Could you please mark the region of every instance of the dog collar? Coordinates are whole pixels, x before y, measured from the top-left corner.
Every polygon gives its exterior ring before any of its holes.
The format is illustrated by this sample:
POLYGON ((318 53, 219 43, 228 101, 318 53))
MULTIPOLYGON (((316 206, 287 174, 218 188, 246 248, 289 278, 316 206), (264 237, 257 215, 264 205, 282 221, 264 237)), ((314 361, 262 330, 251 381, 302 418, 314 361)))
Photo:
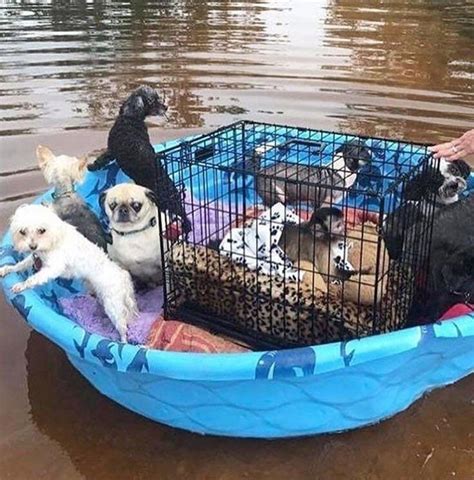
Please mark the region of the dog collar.
MULTIPOLYGON (((444 206, 451 204, 449 203, 445 203, 441 201, 440 201, 438 195, 433 201, 433 199, 423 198, 419 200, 408 200, 407 203, 418 205, 421 202, 425 202, 425 204, 432 206, 435 208, 440 208, 444 206)), ((456 202, 451 202, 454 203, 456 202)))
POLYGON ((157 222, 156 217, 152 217, 147 225, 142 228, 137 230, 127 231, 119 231, 115 229, 111 230, 116 233, 120 236, 126 236, 142 232, 157 225, 157 222))
POLYGON ((40 257, 35 253, 32 254, 33 260, 33 268, 35 272, 37 272, 41 270, 42 266, 42 261, 40 257))
POLYGON ((73 188, 72 190, 68 190, 56 193, 57 192, 53 192, 52 195, 53 200, 56 200, 60 198, 72 196, 75 192, 73 188))
POLYGON ((462 291, 451 290, 450 293, 453 295, 461 298, 464 304, 470 304, 471 300, 471 296, 470 292, 462 291))

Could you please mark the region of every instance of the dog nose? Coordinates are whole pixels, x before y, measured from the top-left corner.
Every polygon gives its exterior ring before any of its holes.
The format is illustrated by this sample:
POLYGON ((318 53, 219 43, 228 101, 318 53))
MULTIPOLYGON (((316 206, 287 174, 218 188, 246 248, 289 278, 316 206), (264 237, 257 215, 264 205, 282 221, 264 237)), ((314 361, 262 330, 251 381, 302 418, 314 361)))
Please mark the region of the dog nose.
POLYGON ((31 250, 35 251, 37 248, 37 244, 30 244, 29 246, 31 250))
POLYGON ((129 210, 126 205, 121 205, 117 210, 117 215, 116 220, 119 222, 128 222, 130 218, 129 210))
POLYGON ((452 182, 448 184, 446 190, 450 193, 454 193, 458 191, 459 187, 459 186, 458 182, 452 182))

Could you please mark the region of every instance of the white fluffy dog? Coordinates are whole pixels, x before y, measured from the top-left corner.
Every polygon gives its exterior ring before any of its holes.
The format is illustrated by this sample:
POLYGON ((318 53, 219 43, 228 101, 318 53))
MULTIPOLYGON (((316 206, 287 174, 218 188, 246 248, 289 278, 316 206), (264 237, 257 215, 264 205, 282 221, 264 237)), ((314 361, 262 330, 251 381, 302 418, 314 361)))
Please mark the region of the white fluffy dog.
POLYGON ((10 228, 15 248, 20 252, 30 253, 25 259, 14 265, 8 265, 0 268, 0 278, 12 272, 21 272, 33 266, 37 267, 35 273, 24 281, 16 284, 11 289, 15 293, 44 284, 59 277, 83 279, 102 304, 106 313, 119 333, 122 342, 126 342, 128 324, 138 313, 132 281, 130 274, 111 261, 103 251, 80 234, 74 227, 63 221, 48 207, 40 205, 22 205, 16 211, 11 220, 10 228))

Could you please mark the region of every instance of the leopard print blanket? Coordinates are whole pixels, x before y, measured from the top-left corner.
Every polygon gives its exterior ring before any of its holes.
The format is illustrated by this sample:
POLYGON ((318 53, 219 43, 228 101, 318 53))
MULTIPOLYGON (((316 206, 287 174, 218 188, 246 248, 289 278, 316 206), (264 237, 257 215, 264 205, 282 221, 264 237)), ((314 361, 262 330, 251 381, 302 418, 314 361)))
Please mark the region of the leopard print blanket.
POLYGON ((191 312, 200 312, 214 317, 216 331, 223 327, 229 330, 261 338, 280 346, 311 345, 360 337, 376 333, 384 333, 403 327, 412 298, 414 281, 410 281, 413 274, 396 262, 389 267, 387 286, 382 301, 374 306, 359 305, 348 301, 342 302, 339 296, 330 291, 319 290, 308 282, 295 282, 253 271, 222 256, 218 252, 205 247, 179 242, 174 245, 167 255, 168 295, 165 312, 170 315, 183 308, 191 312))

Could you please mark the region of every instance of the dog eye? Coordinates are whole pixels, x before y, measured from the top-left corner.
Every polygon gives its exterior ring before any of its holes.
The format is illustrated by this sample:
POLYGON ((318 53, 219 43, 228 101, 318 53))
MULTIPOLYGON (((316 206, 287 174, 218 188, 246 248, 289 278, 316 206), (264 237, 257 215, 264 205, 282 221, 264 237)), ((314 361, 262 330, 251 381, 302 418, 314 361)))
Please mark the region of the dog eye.
POLYGON ((111 202, 109 205, 109 208, 113 211, 117 206, 117 202, 113 201, 115 202, 111 202))
POLYGON ((22 229, 19 231, 20 235, 25 236, 26 234, 26 230, 24 229, 22 229))
POLYGON ((138 202, 132 202, 131 207, 132 205, 133 210, 138 213, 141 209, 142 208, 142 204, 138 202))
POLYGON ((44 228, 40 228, 37 230, 38 234, 42 235, 44 234, 46 230, 44 228))

